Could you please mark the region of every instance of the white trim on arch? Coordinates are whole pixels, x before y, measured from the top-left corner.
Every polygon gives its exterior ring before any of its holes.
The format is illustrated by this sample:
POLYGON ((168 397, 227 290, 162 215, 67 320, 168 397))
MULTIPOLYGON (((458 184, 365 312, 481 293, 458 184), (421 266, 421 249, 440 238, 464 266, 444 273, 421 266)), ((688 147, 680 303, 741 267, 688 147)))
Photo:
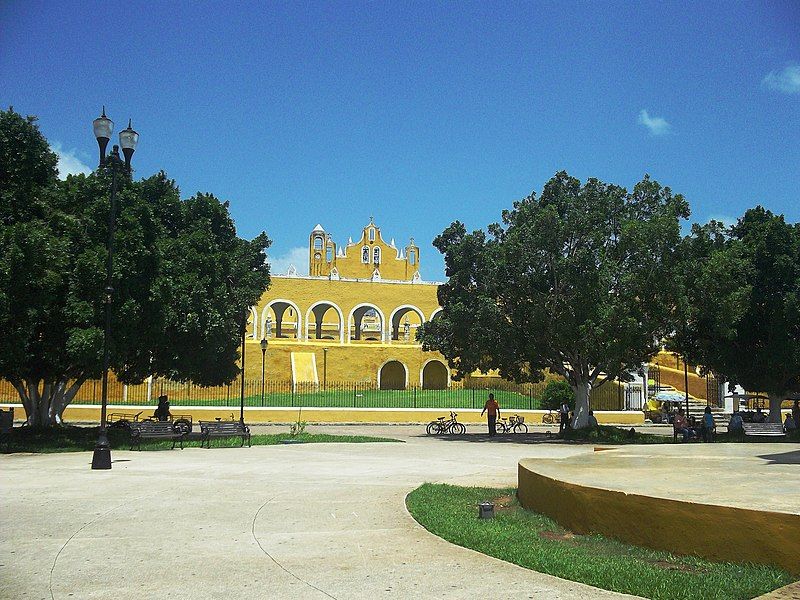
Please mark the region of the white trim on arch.
MULTIPOLYGON (((310 316, 314 308, 320 305, 328 305, 334 309, 338 313, 339 319, 340 341, 339 343, 344 344, 345 328, 345 324, 343 312, 337 304, 331 301, 322 300, 317 302, 316 302, 310 306, 306 313, 306 328, 304 331, 304 339, 315 339, 317 337, 309 338, 308 333, 308 328, 311 323, 311 319, 310 316)), ((314 321, 314 326, 316 326, 316 321, 314 321)))
POLYGON ((258 312, 256 306, 251 306, 250 309, 252 320, 251 334, 253 339, 257 339, 258 329, 258 312))
POLYGON ((443 311, 443 307, 439 307, 432 312, 429 320, 432 321, 437 314, 443 311))
POLYGON ((377 387, 379 391, 381 388, 381 372, 384 366, 392 362, 397 362, 403 366, 405 374, 405 378, 404 389, 408 389, 409 383, 409 368, 403 361, 398 358, 390 358, 385 361, 378 367, 377 374, 377 387))
POLYGON ((423 376, 424 370, 427 365, 432 362, 438 362, 442 364, 445 368, 447 373, 447 388, 449 389, 451 386, 451 372, 448 364, 444 361, 438 358, 430 358, 423 363, 420 368, 419 374, 420 382, 420 388, 423 388, 423 376))
POLYGON ((297 317, 297 340, 300 341, 304 340, 302 325, 302 314, 300 309, 297 304, 290 300, 281 298, 277 298, 270 301, 265 305, 262 311, 261 326, 261 336, 262 338, 266 337, 266 330, 267 314, 269 309, 273 304, 280 303, 285 303, 292 307, 296 311, 297 317))
MULTIPOLYGON (((425 316, 422 310, 415 306, 410 304, 406 304, 396 307, 392 312, 389 318, 387 327, 388 331, 387 337, 389 341, 392 339, 393 331, 393 323, 395 315, 402 310, 408 309, 415 312, 420 319, 421 323, 425 323, 425 316)), ((400 338, 398 329, 398 340, 400 338)))
POLYGON ((352 308, 348 315, 347 326, 347 342, 351 343, 351 329, 354 312, 360 308, 367 307, 375 309, 381 319, 381 330, 380 341, 384 343, 386 342, 387 321, 383 312, 377 305, 370 303, 360 303, 352 308))

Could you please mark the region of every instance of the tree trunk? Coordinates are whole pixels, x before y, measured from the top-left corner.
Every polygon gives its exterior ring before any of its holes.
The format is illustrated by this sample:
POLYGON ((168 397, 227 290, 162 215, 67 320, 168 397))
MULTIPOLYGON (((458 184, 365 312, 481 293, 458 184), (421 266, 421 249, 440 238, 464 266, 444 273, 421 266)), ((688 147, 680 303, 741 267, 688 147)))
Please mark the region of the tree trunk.
POLYGON ((573 429, 579 429, 588 427, 589 400, 591 389, 591 383, 576 377, 576 385, 572 386, 575 396, 575 406, 574 417, 572 423, 573 429))
POLYGON ((67 405, 71 402, 86 379, 82 376, 70 385, 66 379, 42 382, 36 379, 18 380, 11 382, 17 391, 26 413, 26 424, 31 427, 50 427, 63 425, 63 413, 67 405))
POLYGON ((769 415, 768 422, 773 423, 782 423, 781 404, 786 394, 782 394, 768 393, 769 403, 769 415))

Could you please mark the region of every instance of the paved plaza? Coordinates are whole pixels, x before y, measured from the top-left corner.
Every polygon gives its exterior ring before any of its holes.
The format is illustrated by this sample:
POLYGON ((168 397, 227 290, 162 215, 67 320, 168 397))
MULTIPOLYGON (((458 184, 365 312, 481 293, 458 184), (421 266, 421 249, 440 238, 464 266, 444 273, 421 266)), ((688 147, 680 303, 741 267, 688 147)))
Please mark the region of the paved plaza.
MULTIPOLYGON (((90 471, 91 453, 0 456, 3 519, 0 534, 2 565, 0 597, 20 599, 113 598, 392 598, 620 598, 624 596, 527 570, 447 543, 421 528, 405 510, 404 496, 423 482, 446 482, 466 485, 517 486, 517 462, 523 458, 557 459, 594 453, 588 445, 493 443, 477 433, 455 441, 420 436, 420 427, 330 427, 311 428, 315 431, 385 435, 404 440, 402 444, 314 444, 140 452, 116 451, 111 472, 90 471)), ((763 461, 764 468, 786 468, 763 461)))

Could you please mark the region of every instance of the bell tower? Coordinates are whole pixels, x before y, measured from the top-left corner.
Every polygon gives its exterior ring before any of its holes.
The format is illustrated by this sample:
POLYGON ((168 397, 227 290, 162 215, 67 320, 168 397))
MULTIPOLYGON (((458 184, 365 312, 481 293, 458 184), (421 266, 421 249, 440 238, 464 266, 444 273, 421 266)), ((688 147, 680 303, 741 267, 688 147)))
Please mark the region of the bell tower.
POLYGON ((337 255, 336 250, 336 246, 329 234, 327 234, 321 224, 317 224, 310 234, 309 241, 309 275, 314 276, 328 276, 335 267, 337 255))

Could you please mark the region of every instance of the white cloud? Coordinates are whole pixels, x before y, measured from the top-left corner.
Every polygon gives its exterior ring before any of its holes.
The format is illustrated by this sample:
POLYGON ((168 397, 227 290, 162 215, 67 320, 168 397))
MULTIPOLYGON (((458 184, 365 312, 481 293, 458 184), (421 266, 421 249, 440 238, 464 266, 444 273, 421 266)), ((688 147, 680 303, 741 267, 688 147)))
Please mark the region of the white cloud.
POLYGON ((795 93, 800 93, 800 65, 797 64, 787 65, 787 66, 780 70, 773 70, 763 79, 762 84, 772 90, 788 94, 795 93))
POLYGON ((267 262, 270 264, 270 270, 271 274, 286 274, 290 266, 294 265, 299 275, 308 275, 308 270, 309 254, 308 247, 294 247, 281 254, 274 257, 268 256, 267 262))
POLYGON ((59 178, 63 180, 69 175, 83 174, 87 175, 92 172, 92 168, 85 164, 77 155, 75 149, 67 151, 62 149, 62 144, 58 142, 54 142, 50 145, 52 150, 58 157, 57 167, 59 174, 59 178))
POLYGON ((708 220, 713 220, 721 222, 725 227, 730 227, 736 224, 738 220, 736 217, 732 217, 728 215, 722 214, 711 214, 708 220))
POLYGON ((652 135, 662 135, 668 133, 672 126, 662 117, 651 117, 646 109, 642 109, 639 114, 638 119, 638 124, 646 126, 652 135))

